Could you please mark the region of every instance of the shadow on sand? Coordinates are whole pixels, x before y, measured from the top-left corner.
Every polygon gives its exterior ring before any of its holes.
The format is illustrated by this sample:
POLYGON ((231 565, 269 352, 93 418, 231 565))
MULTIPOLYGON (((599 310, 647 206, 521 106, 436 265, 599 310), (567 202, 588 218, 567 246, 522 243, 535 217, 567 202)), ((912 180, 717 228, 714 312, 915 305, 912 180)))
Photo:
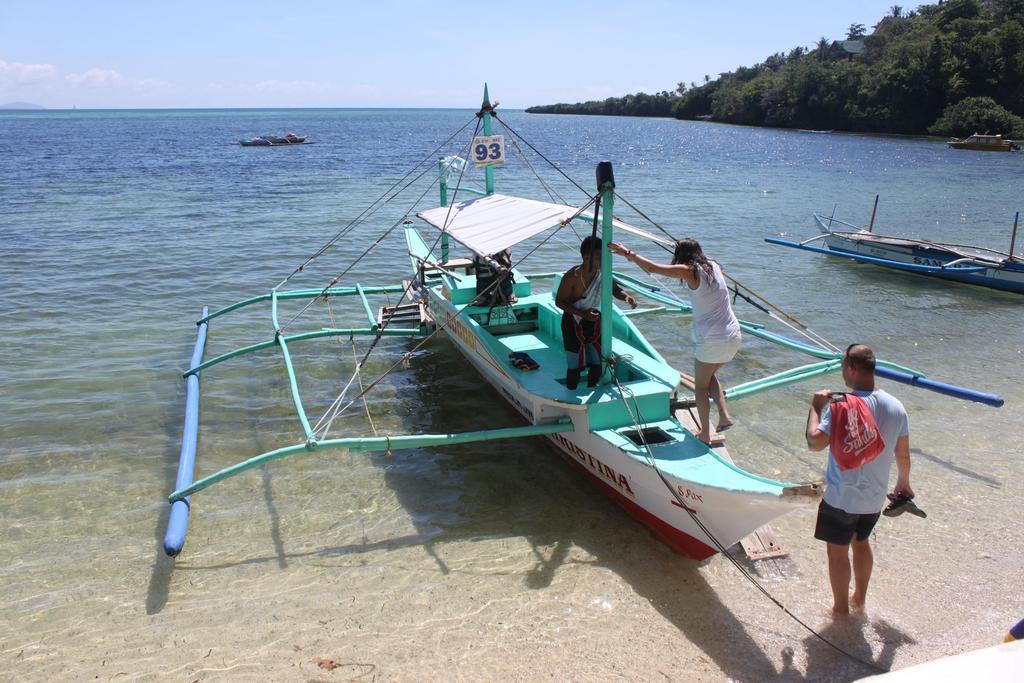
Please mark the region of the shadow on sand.
MULTIPOLYGON (((167 604, 172 573, 175 568, 175 558, 166 555, 163 544, 171 509, 170 504, 163 504, 160 509, 154 532, 155 544, 155 558, 146 597, 146 613, 151 615, 161 612, 167 604)), ((165 447, 162 456, 164 478, 162 493, 165 497, 175 490, 184 418, 185 384, 180 375, 186 368, 176 368, 180 389, 175 394, 176 403, 169 405, 162 421, 165 447)), ((287 558, 280 529, 280 517, 273 499, 272 471, 265 466, 260 468, 261 490, 268 515, 271 522, 271 538, 275 551, 275 559, 280 570, 287 567, 287 558)), ((254 447, 255 454, 266 451, 265 444, 257 443, 254 447)), ((200 443, 197 459, 197 472, 202 451, 200 443)))
MULTIPOLYGON (((379 550, 419 546, 434 559, 441 573, 450 572, 443 559, 443 545, 459 541, 511 537, 527 539, 537 560, 523 576, 524 587, 541 592, 551 585, 559 569, 574 561, 574 546, 592 557, 584 561, 606 567, 623 579, 731 679, 848 680, 874 672, 850 660, 812 636, 804 642, 809 664, 806 676, 790 666, 793 654, 782 653, 783 667, 781 672, 699 572, 700 564, 676 554, 579 476, 542 437, 522 440, 467 445, 429 451, 402 451, 385 460, 371 454, 384 468, 387 483, 417 527, 417 533, 398 538, 324 548, 306 553, 286 553, 279 535, 270 476, 264 473, 263 490, 268 512, 274 518, 272 538, 274 553, 221 564, 183 567, 178 570, 205 571, 256 563, 274 563, 283 569, 289 558, 347 556, 379 550)), ((521 420, 468 365, 446 340, 431 342, 429 352, 414 361, 411 383, 391 408, 404 416, 409 431, 455 432, 521 424, 521 420), (444 387, 444 391, 414 391, 414 387, 444 387)), ((159 611, 166 601, 167 584, 173 561, 161 556, 152 578, 148 611, 159 611)), ((886 667, 901 644, 912 640, 885 624, 885 647, 877 662, 886 667)), ((863 636, 846 648, 872 662, 871 649, 863 636)), ((842 625, 827 628, 824 636, 850 639, 842 625)), ((802 630, 794 623, 784 627, 797 641, 802 630)), ((172 471, 167 486, 174 486, 172 471)))
POLYGON ((950 461, 917 448, 910 448, 912 455, 921 457, 946 469, 996 489, 1001 488, 1003 484, 998 479, 982 474, 956 464, 950 461))

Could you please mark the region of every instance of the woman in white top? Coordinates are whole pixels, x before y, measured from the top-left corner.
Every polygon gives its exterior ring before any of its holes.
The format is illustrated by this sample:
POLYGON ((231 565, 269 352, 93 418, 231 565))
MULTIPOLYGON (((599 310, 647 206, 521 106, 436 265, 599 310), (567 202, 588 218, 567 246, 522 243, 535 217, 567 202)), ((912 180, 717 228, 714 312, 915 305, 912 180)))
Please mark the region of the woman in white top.
POLYGON ((731 427, 733 423, 729 413, 723 389, 716 377, 717 370, 734 357, 740 346, 741 334, 738 321, 732 310, 727 284, 718 264, 705 256, 698 242, 690 238, 677 242, 671 264, 656 263, 619 244, 612 243, 608 246, 614 253, 624 256, 645 271, 683 280, 691 291, 691 302, 693 309, 692 336, 696 345, 695 362, 695 395, 700 423, 699 438, 707 444, 711 440, 710 417, 710 399, 714 399, 718 407, 719 419, 716 431, 721 432, 731 427))

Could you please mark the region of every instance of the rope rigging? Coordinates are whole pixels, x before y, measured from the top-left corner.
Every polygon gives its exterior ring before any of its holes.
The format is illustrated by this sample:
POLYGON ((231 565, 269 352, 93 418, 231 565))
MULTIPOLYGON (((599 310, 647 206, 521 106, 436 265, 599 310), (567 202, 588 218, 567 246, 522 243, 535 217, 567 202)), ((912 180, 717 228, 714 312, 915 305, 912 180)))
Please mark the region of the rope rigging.
MULTIPOLYGON (((647 461, 674 499, 717 550, 760 592, 803 628, 838 652, 863 665, 881 672, 886 669, 858 657, 827 639, 794 614, 768 591, 728 550, 686 503, 659 467, 643 430, 644 421, 636 395, 618 380, 615 364, 632 360, 627 356, 612 356, 604 360, 638 436, 647 461)), ((408 364, 409 358, 458 317, 450 316, 443 320, 437 320, 435 329, 421 339, 397 361, 369 383, 364 384, 362 370, 394 318, 384 317, 362 358, 357 357, 355 338, 349 337, 355 369, 341 391, 319 419, 312 431, 320 439, 326 438, 334 421, 361 400, 374 435, 379 434, 365 396, 400 366, 408 364), (350 400, 346 398, 352 386, 358 381, 358 394, 350 400)), ((542 178, 519 145, 519 140, 589 198, 586 202, 509 267, 516 269, 551 239, 563 242, 558 234, 567 225, 579 239, 580 235, 571 223, 593 206, 591 235, 597 237, 601 193, 592 195, 504 121, 490 106, 490 114, 509 134, 512 146, 552 200, 565 205, 565 200, 542 178)), ((419 162, 278 284, 276 291, 358 226, 423 178, 431 168, 427 163, 472 123, 471 119, 419 162)), ((442 165, 437 175, 398 220, 394 222, 324 287, 319 295, 311 299, 276 332, 280 334, 320 299, 324 300, 332 326, 337 327, 328 292, 377 247, 400 225, 411 222, 406 218, 414 214, 419 204, 444 174, 450 174, 452 165, 442 165)), ((734 297, 738 297, 822 347, 838 352, 837 347, 730 275, 724 274, 733 284, 734 297)), ((675 243, 676 237, 616 191, 613 195, 675 243)), ((428 258, 447 235, 455 202, 450 202, 441 229, 427 252, 428 258)), ((684 300, 655 274, 650 274, 660 287, 679 299, 684 300)), ((465 175, 466 163, 460 167, 454 193, 457 197, 465 175)), ((467 157, 469 145, 480 129, 482 110, 475 115, 476 125, 471 140, 464 149, 467 157)), ((394 308, 399 308, 413 290, 412 286, 404 289, 394 308)), ((502 283, 497 279, 477 294, 485 294, 502 283)), ((672 252, 672 247, 648 234, 651 239, 663 249, 672 252)), ((425 283, 426 263, 421 260, 418 273, 425 283)), ((387 449, 390 454, 390 435, 387 449)))
MULTIPOLYGON (((482 109, 416 165, 286 278, 278 288, 299 272, 357 226, 425 176, 430 169, 429 165, 416 172, 476 120, 476 125, 468 143, 459 150, 468 157, 471 141, 479 132, 483 113, 482 109)), ((564 244, 558 234, 560 229, 568 225, 579 240, 580 236, 571 223, 593 205, 593 220, 596 227, 599 210, 599 201, 511 126, 491 107, 490 114, 510 136, 511 145, 553 201, 566 204, 558 192, 543 179, 520 146, 520 141, 557 172, 588 197, 588 201, 525 255, 516 261, 515 268, 552 238, 564 244)), ((383 336, 392 319, 388 318, 382 322, 369 346, 356 365, 353 375, 317 423, 315 432, 325 434, 336 417, 344 412, 355 402, 361 399, 391 372, 407 360, 400 360, 366 386, 362 384, 361 370, 383 336), (360 385, 359 395, 344 404, 345 397, 357 378, 360 385)), ((733 284, 736 295, 816 345, 834 352, 839 349, 795 318, 728 274, 723 273, 733 284), (764 303, 759 305, 753 299, 764 303)), ((337 284, 400 225, 409 222, 406 216, 413 215, 422 200, 441 178, 452 170, 451 164, 444 166, 416 199, 402 217, 393 223, 323 288, 321 295, 308 301, 282 328, 290 325, 321 298, 329 303, 329 290, 337 284)), ((616 197, 675 244, 674 236, 620 193, 614 192, 616 197)), ((427 253, 433 253, 442 238, 446 236, 454 205, 450 202, 443 226, 427 253)), ((436 329, 416 345, 411 353, 418 349, 439 331, 447 326, 448 321, 438 321, 436 329)), ((464 180, 466 164, 461 164, 453 196, 457 196, 464 180)), ((660 287, 682 300, 686 300, 655 275, 650 274, 660 287)), ((671 252, 672 248, 664 241, 650 237, 661 248, 671 252)), ((400 306, 411 293, 408 289, 403 291, 395 306, 400 306)))
MULTIPOLYGON (((838 351, 839 348, 823 337, 814 332, 806 325, 739 281, 723 269, 723 275, 737 286, 747 291, 752 296, 771 308, 796 325, 796 329, 790 324, 786 326, 797 331, 802 331, 801 335, 831 351, 838 351)), ((517 133, 508 123, 498 116, 497 112, 492 112, 492 116, 512 135, 520 139, 541 158, 576 187, 586 193, 583 187, 562 170, 559 166, 550 160, 527 140, 517 133)), ((616 190, 615 196, 674 243, 678 241, 670 232, 616 190)), ((673 253, 673 248, 660 241, 653 242, 669 253, 673 253)), ((768 313, 771 318, 785 322, 779 317, 768 313)))
POLYGON ((273 288, 278 289, 288 282, 293 276, 304 270, 306 266, 329 250, 339 239, 347 234, 359 224, 393 199, 424 175, 430 166, 391 197, 386 196, 391 192, 422 165, 433 159, 440 150, 470 125, 475 119, 471 119, 453 133, 443 142, 412 168, 401 178, 394 183, 358 215, 308 258, 273 288))
MULTIPOLYGON (((317 424, 318 429, 323 422, 323 433, 326 434, 335 418, 346 410, 354 401, 364 397, 369 390, 385 377, 399 365, 407 361, 403 358, 398 364, 394 365, 367 387, 363 390, 361 378, 360 379, 360 394, 342 408, 340 404, 352 383, 352 378, 348 382, 341 393, 335 400, 324 415, 317 424)), ((353 378, 360 373, 361 368, 384 335, 384 332, 390 324, 392 318, 387 318, 378 329, 374 339, 370 344, 362 359, 357 364, 353 378)), ((397 226, 397 222, 369 248, 344 271, 340 274, 325 288, 324 293, 353 267, 389 233, 397 226)), ((406 215, 410 214, 415 212, 415 208, 427 193, 434 186, 432 181, 420 196, 406 215)), ((464 175, 465 167, 464 164, 460 170, 459 180, 456 185, 454 196, 457 196, 464 175)), ((427 253, 432 253, 445 234, 444 228, 429 249, 427 253)), ((395 308, 399 307, 404 301, 411 287, 403 291, 396 304, 395 308)), ((449 210, 443 225, 447 226, 453 204, 449 204, 449 210)), ((440 179, 441 175, 448 172, 448 168, 443 168, 435 181, 440 179)), ((477 124, 474 130, 473 138, 479 130, 480 123, 478 118, 477 124)), ((314 302, 310 301, 295 317, 299 315, 314 302)), ((435 334, 437 330, 429 335, 424 342, 435 334)), ((404 216, 399 222, 406 222, 404 216)), ((471 142, 467 144, 467 156, 468 154, 468 148, 471 142)), ((414 351, 423 345, 419 344, 414 351)), ((424 266, 421 264, 421 273, 424 266)))
MULTIPOLYGON (((321 298, 328 299, 328 292, 336 284, 364 258, 378 246, 399 225, 405 223, 409 215, 414 214, 418 205, 432 188, 434 183, 438 181, 443 174, 447 173, 449 169, 445 167, 440 170, 436 178, 429 184, 406 212, 382 234, 347 267, 330 281, 321 291, 321 296, 310 300, 286 324, 282 329, 295 321, 314 303, 321 298)), ((425 174, 426 170, 406 186, 403 190, 425 174)), ((431 248, 435 247, 440 239, 440 235, 431 248)), ((399 301, 399 306, 404 298, 404 292, 402 297, 399 301)), ((465 146, 468 152, 469 143, 465 146)), ((458 193, 458 185, 455 192, 458 193)), ((460 173, 460 182, 462 177, 460 173)))
MULTIPOLYGON (((355 397, 339 409, 336 408, 335 416, 342 414, 352 405, 364 396, 375 386, 403 363, 405 357, 417 351, 439 332, 447 326, 454 318, 442 322, 438 321, 436 328, 419 342, 406 354, 372 382, 355 397)), ((510 269, 515 269, 541 247, 555 236, 560 229, 598 200, 599 194, 582 206, 573 217, 566 219, 559 228, 554 230, 524 256, 514 263, 510 269)), ((500 284, 500 280, 496 280, 477 295, 481 295, 489 293, 491 289, 496 287, 500 284)), ((340 396, 331 407, 339 405, 352 382, 351 378, 340 396)), ((360 363, 360 367, 368 355, 369 351, 360 363)), ((380 338, 379 334, 375 341, 380 338)))

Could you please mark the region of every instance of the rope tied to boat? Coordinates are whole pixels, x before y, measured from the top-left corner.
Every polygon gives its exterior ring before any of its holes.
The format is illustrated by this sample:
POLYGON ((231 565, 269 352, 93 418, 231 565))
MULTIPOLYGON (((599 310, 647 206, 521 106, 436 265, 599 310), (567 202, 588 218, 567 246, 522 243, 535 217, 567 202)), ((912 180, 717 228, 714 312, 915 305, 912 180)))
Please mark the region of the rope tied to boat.
POLYGON ((472 123, 475 119, 471 119, 453 133, 424 158, 410 169, 403 177, 396 181, 356 217, 340 230, 318 250, 298 266, 274 288, 280 288, 285 284, 295 275, 304 271, 305 267, 325 253, 340 239, 391 201, 411 185, 421 178, 431 167, 427 166, 423 171, 396 193, 388 197, 390 193, 418 169, 428 161, 432 161, 439 151, 472 123))
MULTIPOLYGON (((404 225, 410 214, 415 214, 416 208, 426 195, 440 179, 449 169, 446 167, 441 169, 431 183, 428 184, 424 190, 411 206, 409 210, 403 213, 403 217, 393 224, 383 233, 349 265, 340 273, 331 280, 323 289, 321 293, 324 297, 328 296, 329 290, 357 265, 382 242, 389 235, 400 225, 404 225)), ((302 315, 317 299, 311 299, 285 325, 290 325, 302 315)), ((424 175, 429 167, 401 190, 393 196, 395 197, 424 175)), ((367 357, 382 336, 382 331, 379 331, 377 336, 367 352, 367 357)), ((465 149, 468 156, 468 150, 471 142, 466 144, 465 149)), ((441 235, 435 240, 434 247, 440 241, 441 235)), ((399 301, 399 306, 405 297, 405 291, 399 301)), ((479 128, 479 121, 477 127, 474 131, 474 137, 479 128)), ((456 185, 456 193, 457 193, 459 185, 456 185)), ((454 138, 454 133, 449 139, 454 138)), ((380 329, 382 330, 386 325, 380 329)))
MULTIPOLYGON (((359 400, 396 369, 403 364, 405 357, 411 358, 413 354, 417 351, 458 317, 454 315, 443 321, 438 321, 434 330, 423 338, 397 361, 369 384, 355 397, 342 407, 339 406, 352 381, 348 383, 340 396, 336 398, 331 408, 335 412, 330 419, 333 420, 336 416, 344 413, 355 401, 359 400)), ((559 230, 555 229, 522 257, 510 266, 510 270, 516 268, 557 234, 559 230)), ((360 368, 381 336, 385 325, 378 330, 378 335, 360 363, 360 368)), ((501 279, 496 279, 477 295, 485 295, 501 283, 501 279)), ((590 203, 596 202, 600 195, 595 195, 590 201, 578 210, 577 215, 587 209, 590 203)), ((434 243, 435 247, 440 237, 434 243)))
POLYGON ((744 567, 738 561, 697 516, 696 511, 686 504, 679 492, 673 487, 657 464, 641 425, 645 424, 635 395, 629 388, 622 386, 615 373, 615 363, 631 360, 629 356, 618 356, 612 355, 607 361, 611 370, 611 377, 618 390, 643 447, 646 459, 675 501, 688 515, 713 544, 718 552, 723 556, 760 592, 797 623, 821 641, 852 660, 879 672, 886 673, 889 669, 862 659, 831 641, 800 619, 776 598, 744 567), (633 403, 633 409, 628 405, 631 398, 633 403))
MULTIPOLYGON (((808 326, 795 317, 769 301, 764 297, 722 269, 723 275, 737 286, 747 291, 753 297, 759 300, 766 306, 778 312, 785 320, 767 311, 769 316, 782 322, 788 320, 796 326, 802 332, 805 337, 831 351, 839 351, 838 347, 814 331, 808 326)), ((495 113, 494 117, 512 136, 513 141, 518 137, 535 153, 582 192, 589 194, 584 188, 542 153, 525 138, 519 134, 506 122, 495 113)), ((678 242, 677 238, 665 228, 619 192, 614 191, 615 198, 621 201, 664 235, 674 244, 678 242)), ((658 246, 669 253, 673 253, 674 249, 661 241, 652 240, 658 246)), ((793 325, 787 325, 792 329, 793 325)))

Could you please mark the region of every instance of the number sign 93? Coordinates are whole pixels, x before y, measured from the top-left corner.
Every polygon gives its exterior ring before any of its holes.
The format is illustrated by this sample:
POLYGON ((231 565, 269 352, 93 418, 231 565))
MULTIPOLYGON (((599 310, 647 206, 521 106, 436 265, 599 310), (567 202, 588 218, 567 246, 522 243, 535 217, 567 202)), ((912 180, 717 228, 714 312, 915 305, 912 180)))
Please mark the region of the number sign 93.
POLYGON ((480 167, 497 165, 501 165, 505 162, 504 143, 503 135, 493 135, 491 136, 478 136, 473 138, 471 146, 471 153, 473 161, 475 167, 480 167))

